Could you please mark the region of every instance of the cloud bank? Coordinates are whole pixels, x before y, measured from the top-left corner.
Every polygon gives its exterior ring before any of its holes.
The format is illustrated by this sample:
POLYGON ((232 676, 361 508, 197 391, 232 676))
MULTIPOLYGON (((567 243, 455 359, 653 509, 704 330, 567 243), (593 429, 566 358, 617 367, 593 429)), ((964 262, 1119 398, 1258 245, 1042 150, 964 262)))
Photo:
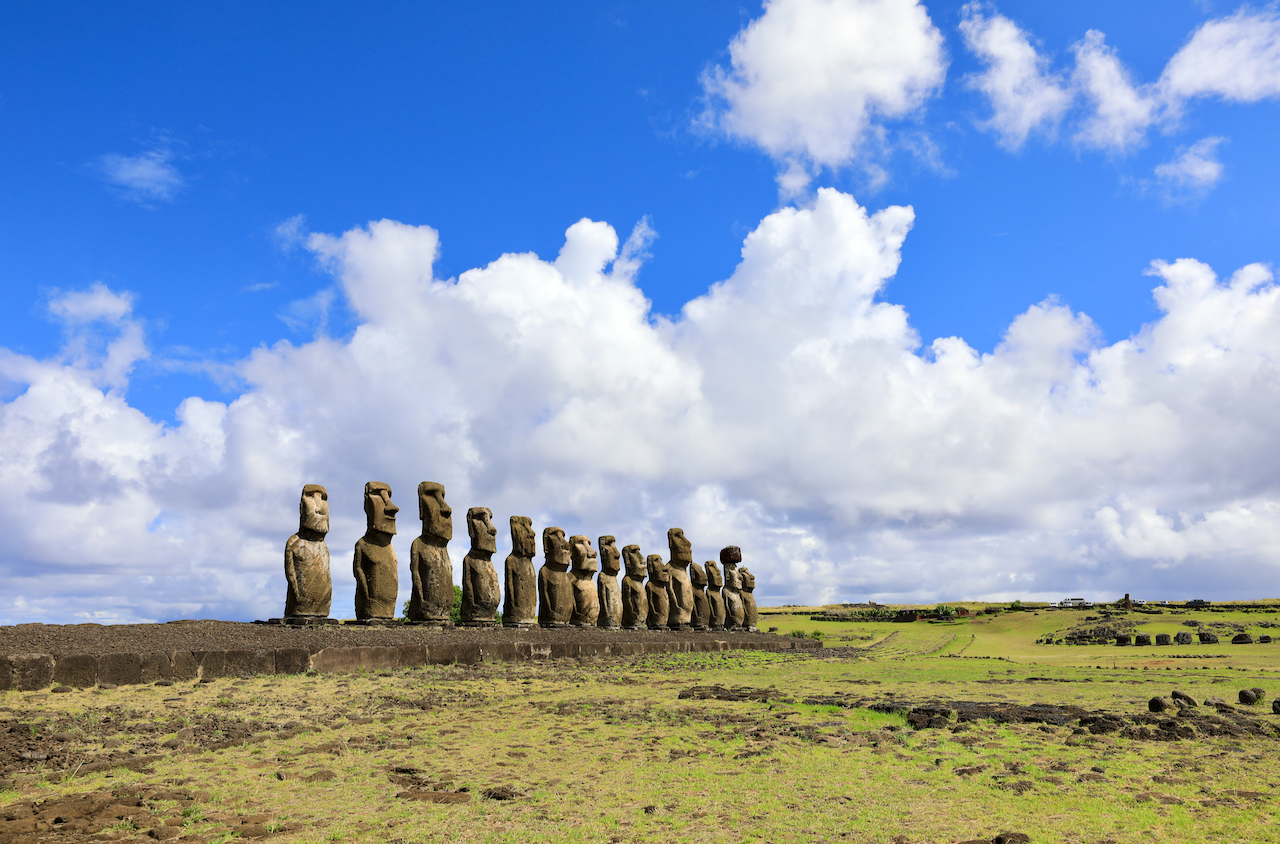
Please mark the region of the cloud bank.
MULTIPOLYGON (((282 548, 297 523, 296 502, 303 483, 324 483, 330 492, 335 615, 349 614, 353 587, 346 560, 363 528, 360 491, 368 479, 390 482, 403 513, 397 548, 406 585, 408 547, 418 528, 412 495, 419 480, 442 481, 455 510, 489 505, 500 525, 512 514, 664 553, 666 528, 684 526, 701 561, 729 542, 741 545, 766 603, 990 597, 1273 595, 1280 591, 1280 485, 1275 476, 1280 405, 1280 294, 1265 266, 1248 265, 1224 281, 1194 259, 1152 263, 1158 319, 1130 338, 1106 345, 1088 318, 1051 300, 1027 308, 993 352, 981 355, 956 336, 921 344, 903 308, 881 299, 915 218, 911 207, 867 211, 846 194, 822 188, 808 204, 771 213, 745 240, 738 268, 670 320, 653 315, 635 279, 652 233, 642 224, 623 247, 611 226, 585 219, 571 226, 558 257, 511 253, 451 280, 436 279, 437 231, 383 219, 338 235, 298 233, 359 326, 348 336, 260 347, 236 366, 246 389, 230 404, 188 397, 171 425, 150 419, 127 402, 129 372, 148 351, 135 301, 104 287, 56 296, 49 309, 67 333, 63 352, 43 360, 0 349, 0 622, 273 617, 283 601, 282 548)), ((450 550, 458 564, 467 546, 463 535, 450 550)))

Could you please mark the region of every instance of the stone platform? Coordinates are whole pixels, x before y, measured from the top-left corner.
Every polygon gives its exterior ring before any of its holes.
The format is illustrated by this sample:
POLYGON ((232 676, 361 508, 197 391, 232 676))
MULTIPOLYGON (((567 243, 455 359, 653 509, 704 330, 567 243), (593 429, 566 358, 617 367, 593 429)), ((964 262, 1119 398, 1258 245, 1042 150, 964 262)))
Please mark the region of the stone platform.
POLYGON ((372 670, 439 664, 596 658, 684 652, 713 652, 741 649, 775 651, 807 650, 821 647, 821 642, 760 633, 575 629, 460 628, 446 631, 406 625, 368 627, 344 624, 293 626, 199 620, 143 625, 22 625, 0 628, 0 690, 34 691, 51 686, 87 687, 105 683, 120 685, 261 675, 372 670))

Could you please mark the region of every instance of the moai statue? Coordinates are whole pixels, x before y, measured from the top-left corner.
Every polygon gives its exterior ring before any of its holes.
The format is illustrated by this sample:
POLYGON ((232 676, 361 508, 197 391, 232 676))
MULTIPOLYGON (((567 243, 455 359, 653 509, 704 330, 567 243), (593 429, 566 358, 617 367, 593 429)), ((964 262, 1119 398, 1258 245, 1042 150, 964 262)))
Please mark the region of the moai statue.
POLYGON ((625 575, 622 582, 622 628, 628 630, 638 630, 646 627, 649 603, 645 585, 645 579, 648 573, 646 563, 638 545, 628 545, 623 548, 622 553, 625 566, 625 575))
POLYGON ((690 628, 693 606, 693 591, 688 568, 692 563, 691 545, 680 528, 671 528, 668 532, 668 540, 670 552, 668 597, 669 605, 668 626, 675 630, 686 630, 690 628))
POLYGON ((745 608, 741 592, 741 584, 737 566, 742 560, 740 548, 736 546, 727 546, 720 551, 720 559, 724 572, 724 585, 722 593, 725 605, 726 616, 724 625, 726 629, 736 629, 744 627, 745 608))
POLYGON ((594 580, 599 567, 597 552, 592 546, 588 537, 581 535, 570 537, 571 571, 574 607, 570 623, 576 627, 597 627, 600 609, 596 584, 594 580))
POLYGON ((411 544, 411 565, 412 589, 408 614, 409 621, 448 628, 452 625, 450 617, 454 597, 451 561, 446 546, 452 538, 452 511, 445 499, 445 488, 440 484, 432 482, 421 482, 418 488, 419 515, 422 522, 421 535, 411 544))
POLYGON ((503 610, 503 627, 533 627, 537 625, 538 602, 537 581, 533 558, 536 554, 536 537, 529 517, 513 516, 510 520, 512 544, 512 553, 506 558, 504 571, 505 579, 505 588, 503 610))
POLYGON ((709 560, 705 565, 708 580, 707 591, 708 602, 710 609, 710 629, 714 631, 724 629, 726 617, 724 598, 721 591, 724 584, 723 577, 715 561, 709 560))
POLYGON ((743 625, 749 632, 758 632, 758 611, 756 601, 753 594, 755 586, 755 577, 747 568, 743 567, 738 570, 742 599, 744 607, 744 614, 743 625))
POLYGON ((570 562, 570 551, 563 529, 556 527, 547 527, 543 533, 543 544, 544 564, 538 574, 538 588, 539 598, 538 621, 541 626, 552 628, 566 627, 570 623, 575 606, 572 582, 569 574, 570 562))
POLYGON ((620 557, 614 536, 601 536, 598 541, 600 570, 597 595, 599 608, 598 627, 616 630, 621 625, 623 614, 622 594, 617 577, 620 571, 620 557))
POLYGON ((357 620, 392 619, 396 616, 398 588, 398 561, 391 541, 396 532, 395 516, 399 509, 391 500, 392 491, 388 484, 370 481, 364 487, 364 506, 367 524, 366 532, 354 547, 353 572, 356 581, 355 608, 357 620))
POLYGON ((492 562, 492 556, 496 551, 496 529, 492 523, 492 510, 481 507, 473 507, 467 511, 467 525, 472 547, 463 560, 463 577, 460 619, 464 625, 488 627, 496 626, 495 616, 500 598, 497 574, 492 562))
POLYGON ((646 591, 648 598, 648 610, 647 623, 650 630, 663 630, 668 628, 668 621, 670 604, 669 597, 670 570, 659 555, 648 555, 647 560, 648 581, 646 585, 646 591))
POLYGON ((298 532, 287 539, 284 558, 287 593, 284 618, 327 618, 330 611, 332 588, 330 572, 330 556, 325 540, 329 527, 327 492, 323 486, 308 483, 302 490, 299 506, 300 518, 298 532))
POLYGON ((691 563, 688 570, 692 586, 694 607, 691 618, 691 624, 694 630, 704 631, 710 628, 710 607, 706 589, 708 582, 707 575, 701 566, 696 563, 691 563))

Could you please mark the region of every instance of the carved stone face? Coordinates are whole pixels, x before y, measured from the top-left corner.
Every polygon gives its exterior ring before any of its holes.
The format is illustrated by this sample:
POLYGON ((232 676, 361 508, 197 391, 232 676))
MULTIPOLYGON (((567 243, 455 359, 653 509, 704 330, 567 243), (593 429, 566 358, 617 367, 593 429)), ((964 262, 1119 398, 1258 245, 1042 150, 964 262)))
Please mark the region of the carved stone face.
POLYGON ((471 541, 473 550, 492 553, 497 550, 496 541, 496 529, 492 523, 492 513, 490 508, 475 507, 468 509, 467 516, 468 531, 471 541))
POLYGON ((592 546, 589 538, 583 535, 574 535, 570 540, 572 567, 574 571, 583 574, 595 574, 598 570, 598 563, 597 552, 592 546))
POLYGON ((737 546, 726 546, 720 552, 720 562, 725 565, 732 564, 736 564, 742 561, 741 549, 737 546))
POLYGON ((620 556, 614 536, 602 536, 598 538, 600 570, 606 575, 615 576, 620 572, 620 556))
POLYGON ((672 564, 683 566, 692 563, 691 543, 686 538, 681 528, 671 528, 668 532, 668 541, 672 564))
POLYGON ((365 484, 364 501, 364 508, 367 520, 367 530, 392 535, 396 534, 396 528, 395 517, 398 512, 398 508, 391 500, 392 491, 388 484, 377 482, 369 482, 365 484))
POLYGON ((547 564, 568 567, 570 563, 570 553, 564 530, 558 527, 547 527, 543 533, 543 554, 547 564))
POLYGON ((517 557, 532 558, 536 555, 536 536, 533 530, 530 517, 512 516, 510 520, 510 526, 513 550, 512 554, 517 557))
POLYGON ((663 561, 660 555, 649 555, 647 558, 647 564, 649 579, 655 583, 662 585, 670 582, 670 573, 668 567, 663 561))
POLYGON ((715 561, 707 561, 705 565, 706 573, 708 580, 708 587, 714 589, 718 589, 723 587, 724 583, 723 577, 715 561))
POLYGON ((422 521, 422 536, 435 538, 446 542, 452 539, 452 511, 445 499, 445 488, 441 484, 433 482, 421 482, 418 488, 419 516, 422 521))
POLYGON ((755 588, 755 576, 747 569, 743 567, 738 569, 739 578, 742 590, 750 592, 755 588))
POLYGON ((622 548, 622 553, 627 577, 642 580, 647 576, 648 572, 646 561, 638 545, 629 545, 622 548))
POLYGON ((310 530, 323 535, 329 531, 329 512, 327 500, 327 491, 322 485, 308 484, 303 487, 299 506, 300 516, 300 530, 310 530))
POLYGON ((689 567, 689 573, 692 586, 696 589, 702 589, 706 587, 708 582, 707 575, 701 566, 693 562, 689 567))

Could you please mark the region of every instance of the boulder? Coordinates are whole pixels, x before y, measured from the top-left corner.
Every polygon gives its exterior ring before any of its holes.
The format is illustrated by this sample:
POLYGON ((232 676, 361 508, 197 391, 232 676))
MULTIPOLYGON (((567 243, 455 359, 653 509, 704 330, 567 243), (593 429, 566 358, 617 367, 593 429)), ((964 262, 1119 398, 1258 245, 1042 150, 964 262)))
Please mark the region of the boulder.
POLYGON ((1118 634, 1115 638, 1115 644, 1118 646, 1128 646, 1131 642, 1131 636, 1124 634, 1118 634))
POLYGON ((1174 636, 1174 640, 1177 644, 1181 645, 1192 644, 1192 637, 1190 632, 1186 631, 1180 631, 1174 636))
POLYGON ((1262 644, 1271 643, 1273 640, 1271 636, 1267 635, 1260 635, 1257 641, 1262 644))
POLYGON ((1280 699, 1275 699, 1272 704, 1272 708, 1273 714, 1280 715, 1280 699))
POLYGON ((1253 687, 1249 690, 1253 692, 1257 701, 1260 702, 1265 699, 1265 690, 1259 687, 1253 687))
POLYGON ((1257 703, 1257 697, 1253 691, 1249 689, 1243 689, 1239 691, 1238 695, 1239 703, 1247 705, 1253 705, 1257 703))
POLYGON ((1254 643, 1253 637, 1246 633, 1239 633, 1232 637, 1232 644, 1250 644, 1254 643))
POLYGON ((1160 696, 1156 696, 1151 698, 1148 704, 1149 711, 1155 713, 1162 713, 1170 710, 1173 706, 1172 702, 1168 699, 1160 696))
POLYGON ((1191 696, 1179 690, 1173 690, 1171 693, 1171 697, 1176 701, 1180 701, 1190 706, 1198 706, 1198 702, 1191 696))
POLYGON ((1159 646, 1162 645, 1171 645, 1171 636, 1166 633, 1161 633, 1155 635, 1155 644, 1159 646))
POLYGON ((1219 640, 1217 635, 1201 629, 1198 633, 1199 642, 1202 644, 1218 644, 1219 640))
POLYGON ((1205 706, 1227 706, 1225 699, 1217 696, 1207 697, 1204 701, 1205 706))
POLYGON ((1150 634, 1141 633, 1134 635, 1134 646, 1148 646, 1152 645, 1152 639, 1150 634))

